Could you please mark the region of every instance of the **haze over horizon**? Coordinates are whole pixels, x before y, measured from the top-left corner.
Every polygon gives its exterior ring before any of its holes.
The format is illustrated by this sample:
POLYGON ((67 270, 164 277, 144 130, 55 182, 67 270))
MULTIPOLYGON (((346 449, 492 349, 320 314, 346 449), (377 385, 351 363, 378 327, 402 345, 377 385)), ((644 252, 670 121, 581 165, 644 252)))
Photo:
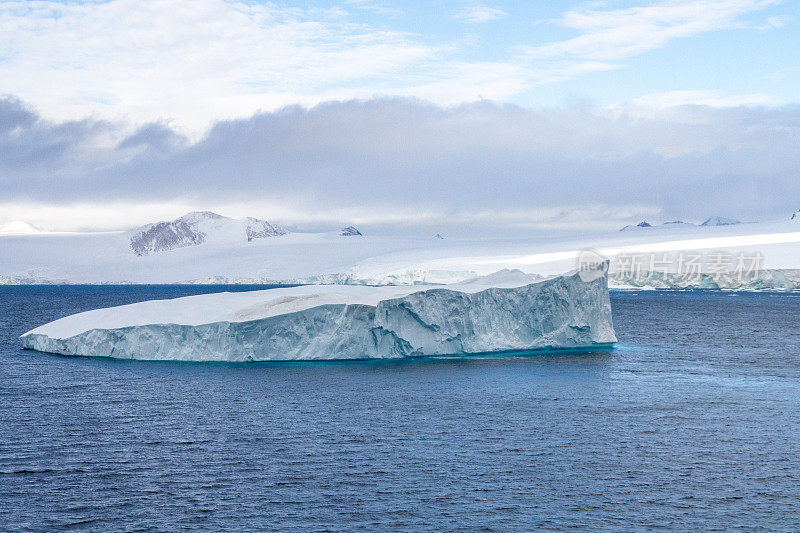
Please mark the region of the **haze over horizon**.
POLYGON ((798 2, 773 0, 627 1, 550 3, 446 1, 420 3, 361 0, 264 3, 106 0, 94 2, 5 2, 0 5, 0 165, 0 224, 15 219, 56 230, 125 228, 207 209, 233 217, 254 216, 309 231, 353 223, 381 231, 488 231, 501 235, 531 232, 609 230, 642 220, 703 219, 714 216, 753 220, 784 218, 800 206, 800 107, 795 89, 800 81, 798 2))

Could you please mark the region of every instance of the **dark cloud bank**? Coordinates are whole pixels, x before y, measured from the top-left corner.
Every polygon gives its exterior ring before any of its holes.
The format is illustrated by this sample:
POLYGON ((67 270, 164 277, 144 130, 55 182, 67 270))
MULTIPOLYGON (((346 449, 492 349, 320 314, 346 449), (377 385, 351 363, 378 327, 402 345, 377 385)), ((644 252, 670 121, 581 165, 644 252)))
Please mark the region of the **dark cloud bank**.
POLYGON ((800 207, 800 106, 720 108, 689 106, 645 114, 631 109, 602 110, 578 108, 531 111, 514 106, 480 103, 445 109, 415 100, 389 99, 327 103, 310 109, 295 107, 215 124, 204 138, 192 144, 164 124, 151 123, 126 136, 121 125, 92 119, 59 123, 45 120, 18 99, 0 98, 0 203, 20 201, 50 204, 120 200, 145 203, 170 201, 201 202, 302 199, 300 209, 372 207, 434 210, 445 215, 472 211, 497 212, 500 225, 503 212, 604 205, 610 210, 635 205, 661 208, 664 217, 701 219, 712 214, 754 219, 780 216, 800 207))

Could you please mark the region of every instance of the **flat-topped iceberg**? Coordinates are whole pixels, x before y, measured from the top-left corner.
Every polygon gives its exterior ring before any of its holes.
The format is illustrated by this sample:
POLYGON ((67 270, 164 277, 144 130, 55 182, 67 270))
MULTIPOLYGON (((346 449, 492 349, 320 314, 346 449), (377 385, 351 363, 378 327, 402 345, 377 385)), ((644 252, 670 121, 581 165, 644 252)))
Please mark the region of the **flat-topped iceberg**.
POLYGON ((330 285, 303 286, 247 292, 205 294, 168 300, 156 300, 78 313, 39 327, 21 336, 23 347, 57 354, 153 360, 221 361, 333 360, 470 354, 552 348, 590 348, 615 342, 606 277, 584 283, 576 273, 533 282, 532 277, 519 271, 505 271, 446 286, 385 286, 381 287, 330 285))

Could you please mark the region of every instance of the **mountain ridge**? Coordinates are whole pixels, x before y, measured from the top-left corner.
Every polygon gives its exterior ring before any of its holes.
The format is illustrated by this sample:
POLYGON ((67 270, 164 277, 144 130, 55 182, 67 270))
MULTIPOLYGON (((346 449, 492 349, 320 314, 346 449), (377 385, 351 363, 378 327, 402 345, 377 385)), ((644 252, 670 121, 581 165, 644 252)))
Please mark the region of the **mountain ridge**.
POLYGON ((138 257, 180 248, 200 245, 210 241, 219 242, 235 242, 245 240, 249 242, 258 239, 287 235, 289 231, 279 225, 267 221, 249 217, 242 219, 232 219, 210 211, 194 211, 171 221, 162 221, 145 225, 126 232, 130 240, 130 248, 138 257))

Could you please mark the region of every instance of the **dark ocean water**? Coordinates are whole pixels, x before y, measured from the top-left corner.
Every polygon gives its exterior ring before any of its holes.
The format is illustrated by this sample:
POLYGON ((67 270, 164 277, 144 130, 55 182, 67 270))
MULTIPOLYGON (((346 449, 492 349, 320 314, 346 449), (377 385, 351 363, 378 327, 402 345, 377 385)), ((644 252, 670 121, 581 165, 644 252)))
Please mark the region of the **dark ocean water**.
POLYGON ((700 292, 645 292, 612 294, 618 349, 595 353, 390 362, 242 364, 238 365, 136 362, 53 356, 19 349, 17 335, 57 317, 95 307, 219 290, 209 287, 0 287, 0 530, 177 530, 526 530, 535 529, 800 530, 800 296, 793 294, 735 294, 700 292))

